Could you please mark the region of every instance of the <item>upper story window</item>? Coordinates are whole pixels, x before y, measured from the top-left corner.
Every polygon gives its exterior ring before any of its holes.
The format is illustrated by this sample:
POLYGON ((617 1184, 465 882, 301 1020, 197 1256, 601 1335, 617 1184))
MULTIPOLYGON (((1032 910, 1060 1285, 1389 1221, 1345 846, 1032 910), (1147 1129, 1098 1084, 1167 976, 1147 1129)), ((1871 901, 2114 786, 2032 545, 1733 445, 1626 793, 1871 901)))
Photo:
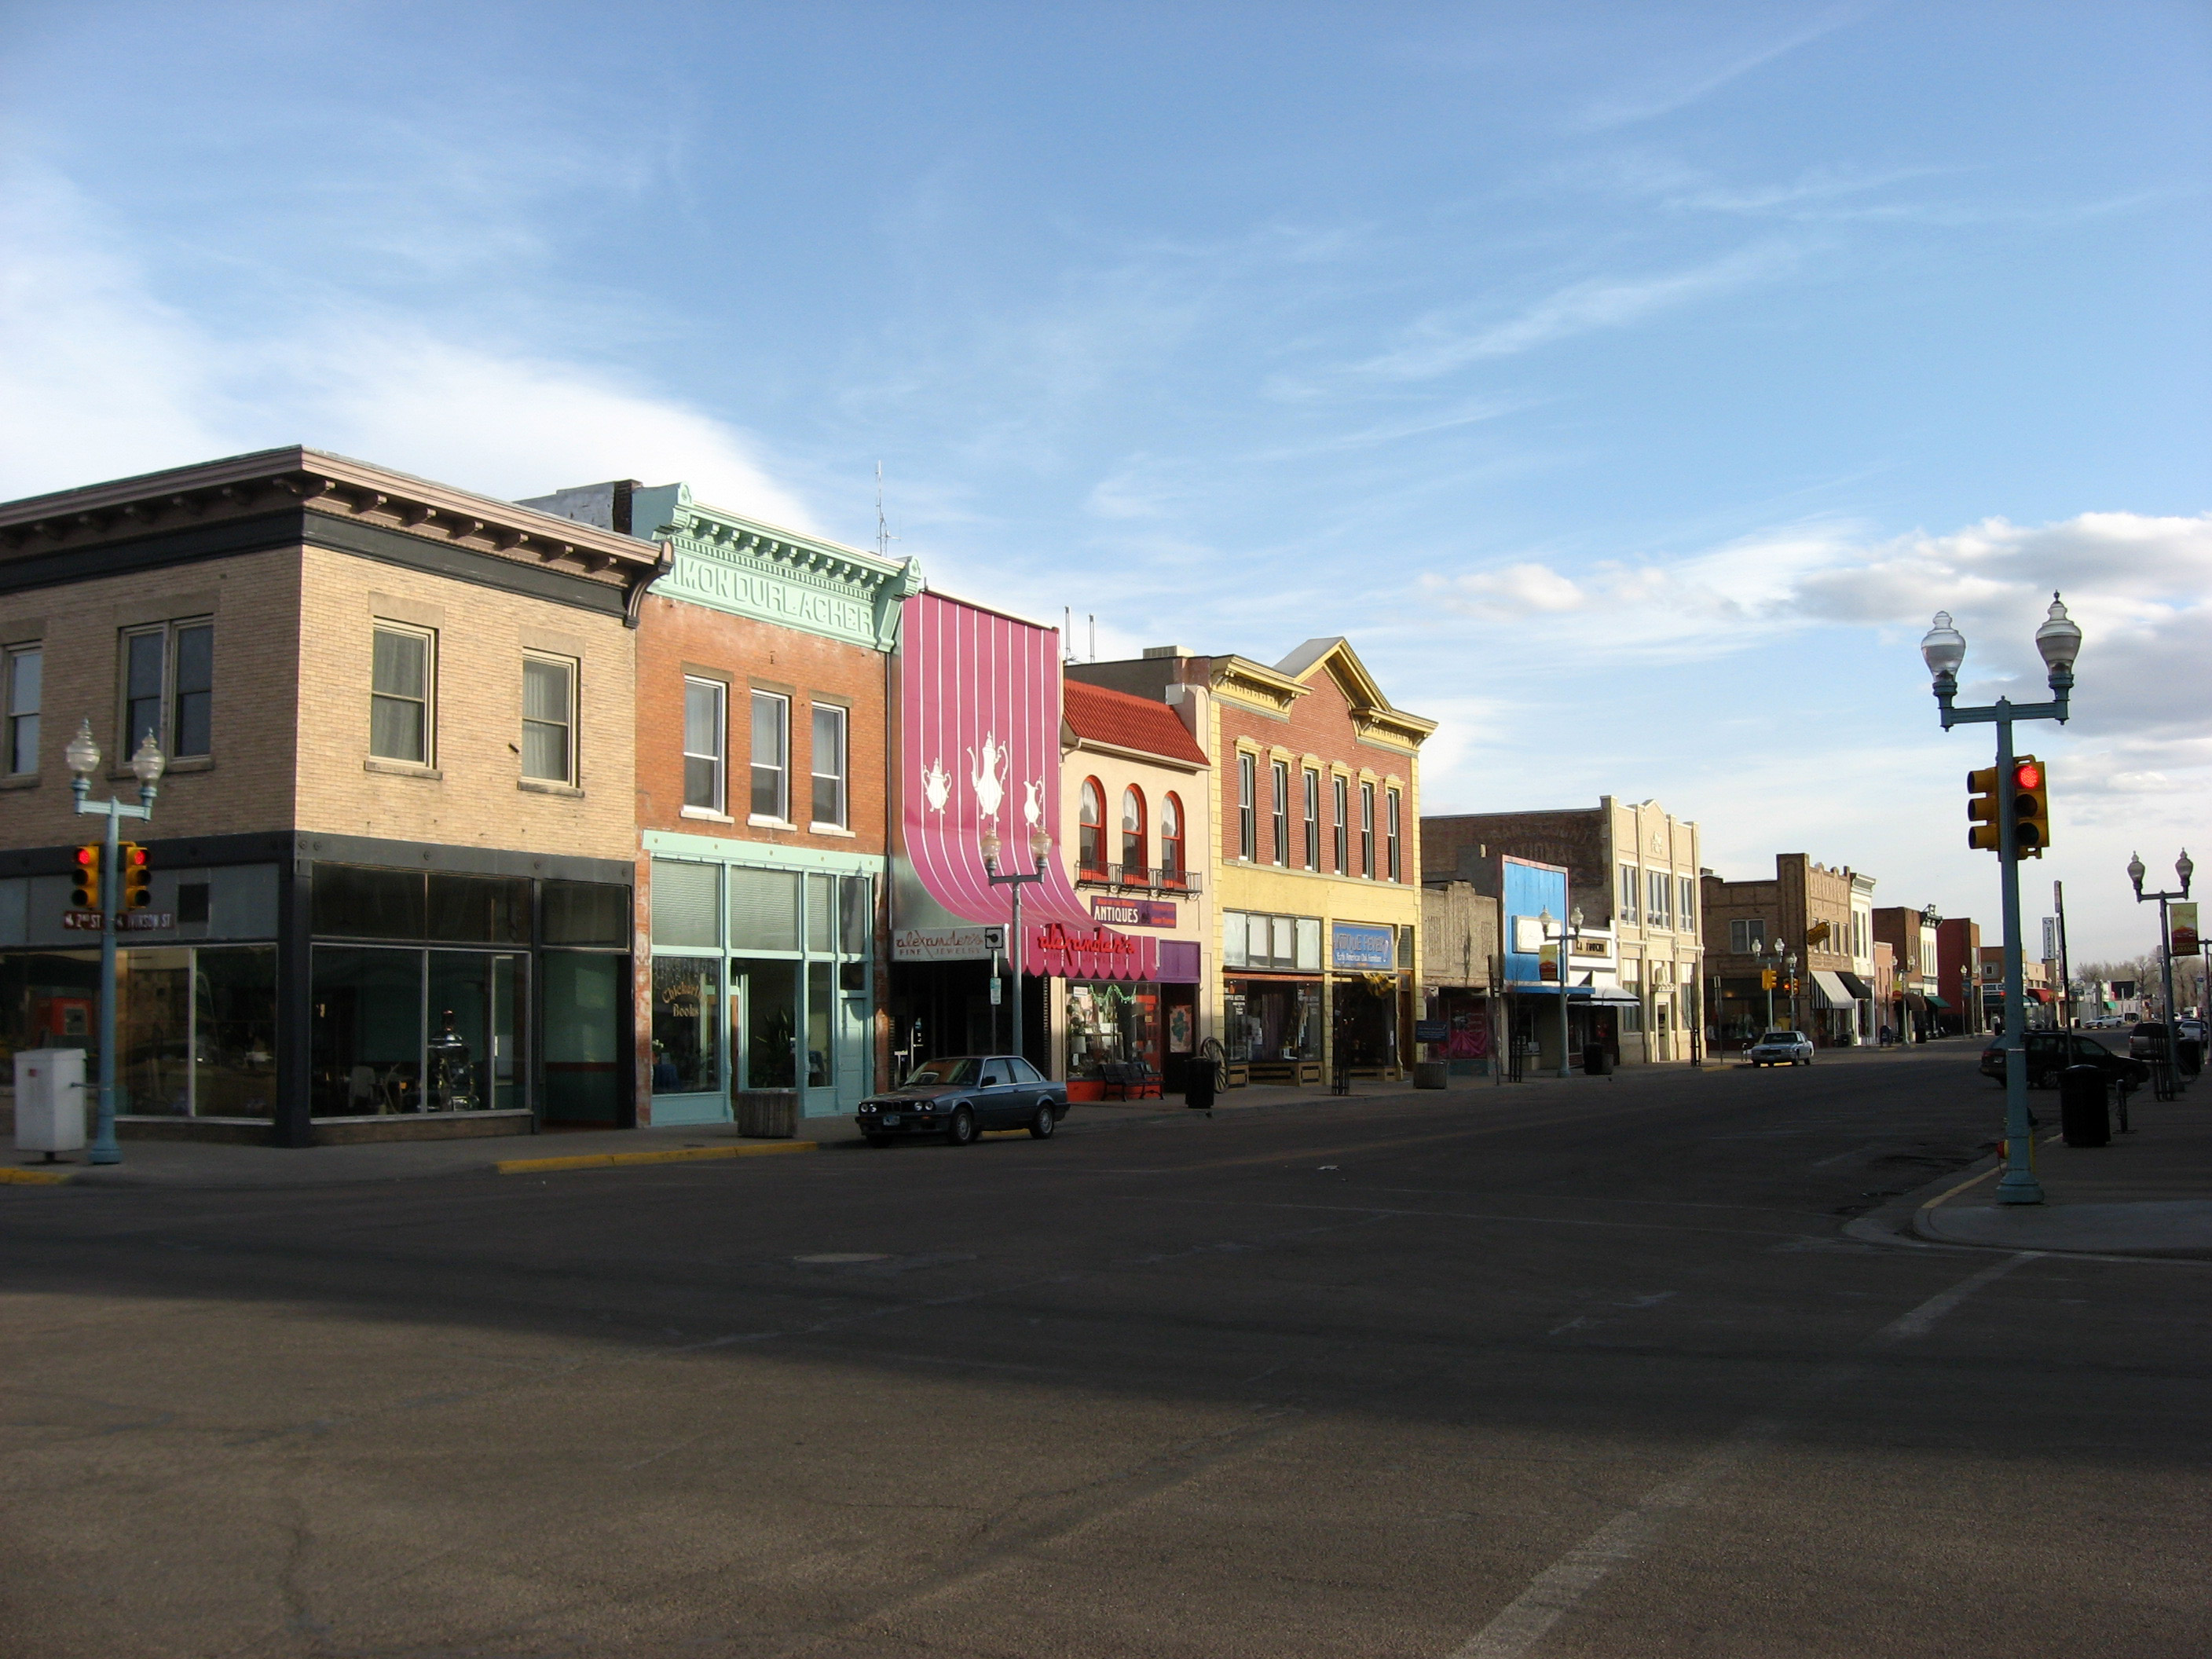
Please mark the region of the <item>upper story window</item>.
POLYGON ((1286 868, 1291 862, 1290 824, 1290 769, 1287 762, 1277 761, 1271 764, 1273 831, 1273 863, 1286 868))
POLYGON ((1164 797, 1160 812, 1160 859, 1161 879, 1164 884, 1181 884, 1185 878, 1184 826, 1182 805, 1176 793, 1170 793, 1164 797))
POLYGON ((750 816, 778 823, 788 822, 788 752, 789 699, 781 695, 757 690, 751 694, 750 816))
POLYGON ((812 707, 812 740, 811 757, 812 794, 811 823, 813 826, 841 829, 848 827, 848 711, 841 706, 817 703, 812 707))
POLYGON ((1321 788, 1319 772, 1308 768, 1303 774, 1304 848, 1304 868, 1317 872, 1322 867, 1321 788))
POLYGON ((1348 781, 1340 775, 1333 778, 1333 835, 1334 871, 1340 874, 1349 874, 1348 781))
POLYGON ((1399 883, 1403 880, 1401 857, 1401 793, 1394 787, 1385 791, 1387 867, 1388 880, 1399 883))
POLYGON ((1695 932, 1697 928, 1697 886, 1694 878, 1681 878, 1678 879, 1679 898, 1679 924, 1683 932, 1695 932))
POLYGON ((1671 878, 1667 872, 1653 870, 1648 872, 1648 897, 1646 921, 1649 926, 1658 928, 1671 928, 1671 878))
POLYGON ((1238 809, 1239 857, 1249 861, 1256 861, 1257 854, 1256 796, 1256 757, 1248 752, 1238 755, 1238 809))
POLYGON ((373 630, 370 754, 374 757, 428 766, 434 764, 434 738, 435 634, 428 630, 379 624, 373 630))
POLYGON ((5 702, 7 770, 16 776, 34 773, 39 769, 40 720, 42 690, 42 647, 33 645, 11 648, 5 653, 4 683, 0 690, 5 702))
POLYGON ((576 777, 574 746, 576 665, 571 659, 526 656, 524 660, 521 775, 534 781, 573 784, 576 777))
POLYGON ((1360 786, 1360 873, 1365 878, 1372 879, 1376 874, 1375 822, 1375 791, 1372 783, 1362 782, 1360 786))
POLYGON ((1747 956, 1764 948, 1765 937, 1764 918, 1733 919, 1729 922, 1729 951, 1733 954, 1747 956))
POLYGON ((725 747, 726 686, 716 680, 685 678, 684 684, 684 805, 702 811, 722 813, 726 797, 725 747))
POLYGON ((1103 792, 1097 779, 1086 779, 1082 785, 1079 813, 1079 872, 1101 878, 1104 875, 1103 792))
POLYGON ((1148 863, 1146 854, 1146 827, 1144 799, 1139 790, 1133 786, 1126 787, 1121 802, 1121 860, 1126 879, 1141 879, 1148 863))
POLYGON ((1620 922, 1632 925, 1638 923, 1640 915, 1639 895, 1640 883, 1638 866, 1623 863, 1620 867, 1620 922))
POLYGON ((123 636, 123 756, 125 763, 148 733, 173 758, 205 757, 211 753, 212 623, 204 618, 155 624, 127 630, 123 636))

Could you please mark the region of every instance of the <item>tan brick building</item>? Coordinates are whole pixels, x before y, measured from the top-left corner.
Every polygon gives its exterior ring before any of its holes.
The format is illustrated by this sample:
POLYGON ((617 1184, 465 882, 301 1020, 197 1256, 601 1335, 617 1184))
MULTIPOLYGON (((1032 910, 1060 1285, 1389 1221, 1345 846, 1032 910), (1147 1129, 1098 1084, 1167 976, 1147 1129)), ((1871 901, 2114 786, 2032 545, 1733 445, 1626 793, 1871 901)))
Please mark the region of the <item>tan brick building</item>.
POLYGON ((118 1060, 124 1133, 199 1133, 297 1144, 385 1133, 508 1133, 550 1122, 629 1121, 629 926, 634 863, 635 618, 659 550, 624 536, 319 452, 291 447, 0 505, 0 651, 5 651, 9 766, 0 782, 0 1040, 12 1049, 90 1035, 98 937, 64 928, 71 850, 99 822, 74 815, 64 745, 87 722, 104 757, 92 790, 133 793, 125 763, 141 734, 152 732, 168 764, 144 838, 154 870, 153 929, 131 934, 121 957, 118 1060))
POLYGON ((787 1094, 799 1115, 850 1114, 889 1062, 889 1024, 880 1012, 884 948, 888 672, 902 599, 921 586, 920 568, 781 529, 692 500, 688 486, 617 482, 564 490, 526 504, 668 548, 670 565, 637 610, 635 735, 636 956, 649 967, 635 978, 639 1119, 659 1124, 727 1121, 748 1096, 769 1103, 787 1094))
POLYGON ((1873 954, 1863 946, 1866 898, 1873 882, 1845 866, 1826 867, 1803 854, 1777 854, 1774 878, 1729 882, 1709 872, 1703 878, 1705 953, 1717 1042, 1738 1046, 1754 1039, 1767 1021, 1768 994, 1760 980, 1765 971, 1778 975, 1771 1004, 1773 1024, 1808 1031, 1821 1046, 1850 1046, 1862 1040, 1862 1004, 1871 1004, 1875 993, 1857 970, 1873 954), (1787 962, 1795 955, 1794 977, 1787 962))

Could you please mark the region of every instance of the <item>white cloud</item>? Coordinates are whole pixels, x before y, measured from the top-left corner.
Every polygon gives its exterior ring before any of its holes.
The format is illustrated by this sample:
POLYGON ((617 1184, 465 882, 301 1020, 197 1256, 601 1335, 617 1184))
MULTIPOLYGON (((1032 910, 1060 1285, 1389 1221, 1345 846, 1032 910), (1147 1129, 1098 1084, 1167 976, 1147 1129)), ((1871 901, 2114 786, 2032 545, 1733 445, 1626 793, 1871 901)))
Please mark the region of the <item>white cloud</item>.
POLYGON ((262 319, 258 332, 230 335, 165 305, 130 255, 125 240, 61 180, 21 172, 10 178, 0 213, 0 498, 30 495, 283 443, 303 442, 508 499, 615 477, 690 481, 700 499, 775 523, 805 529, 814 517, 803 500, 773 477, 749 435, 696 407, 630 383, 614 373, 517 346, 458 337, 359 302, 333 301, 262 319))

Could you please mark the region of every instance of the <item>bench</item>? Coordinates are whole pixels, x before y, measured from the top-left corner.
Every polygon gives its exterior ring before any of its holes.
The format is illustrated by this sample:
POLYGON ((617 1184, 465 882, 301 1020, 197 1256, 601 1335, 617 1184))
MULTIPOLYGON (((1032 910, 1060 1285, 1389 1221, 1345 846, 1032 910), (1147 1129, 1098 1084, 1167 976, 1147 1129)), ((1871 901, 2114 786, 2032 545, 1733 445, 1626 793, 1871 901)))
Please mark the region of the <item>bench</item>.
POLYGON ((1120 1099, 1160 1097, 1162 1094, 1162 1076, 1146 1061, 1139 1060, 1122 1062, 1104 1062, 1099 1067, 1104 1097, 1120 1099))
POLYGON ((1275 1060, 1256 1060, 1248 1062, 1248 1073, 1251 1083, 1299 1086, 1320 1084, 1322 1079, 1322 1065, 1318 1060, 1279 1059, 1275 1060))

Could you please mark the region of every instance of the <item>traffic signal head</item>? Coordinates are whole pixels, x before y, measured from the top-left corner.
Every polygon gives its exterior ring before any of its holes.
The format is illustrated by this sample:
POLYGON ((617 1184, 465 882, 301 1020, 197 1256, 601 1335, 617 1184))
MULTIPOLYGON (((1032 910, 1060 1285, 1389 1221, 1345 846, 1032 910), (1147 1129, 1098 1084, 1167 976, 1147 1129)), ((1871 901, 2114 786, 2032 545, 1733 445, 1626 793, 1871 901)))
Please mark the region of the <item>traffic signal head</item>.
POLYGON ((77 909, 98 909, 100 905, 100 869, 102 848, 99 843, 82 845, 76 850, 72 877, 71 908, 77 909))
POLYGON ((1995 767, 1970 771, 1967 779, 1970 793, 1967 813, 1971 823, 1968 843, 1971 848, 1996 851, 2000 849, 1999 770, 1995 767))
POLYGON ((129 910, 146 909, 150 902, 150 874, 148 854, 144 847, 137 843, 123 843, 118 849, 121 885, 119 898, 123 908, 129 910))
POLYGON ((2037 757, 2020 757, 2013 763, 2013 800, 2015 854, 2019 857, 2039 856, 2050 842, 2050 824, 2048 814, 2047 774, 2037 757))

